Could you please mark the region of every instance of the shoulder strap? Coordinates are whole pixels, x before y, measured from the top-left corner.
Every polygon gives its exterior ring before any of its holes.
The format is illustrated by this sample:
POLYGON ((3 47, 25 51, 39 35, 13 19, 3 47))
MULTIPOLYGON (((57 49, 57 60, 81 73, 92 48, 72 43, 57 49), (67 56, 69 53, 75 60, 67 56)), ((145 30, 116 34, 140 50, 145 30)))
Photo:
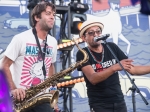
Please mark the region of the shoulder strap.
POLYGON ((46 78, 46 71, 44 62, 45 58, 46 51, 47 41, 47 36, 46 38, 45 45, 43 51, 44 52, 42 52, 40 44, 37 36, 37 32, 35 28, 32 29, 34 30, 32 30, 36 40, 36 42, 40 51, 40 52, 43 62, 42 71, 43 69, 44 78, 46 78))

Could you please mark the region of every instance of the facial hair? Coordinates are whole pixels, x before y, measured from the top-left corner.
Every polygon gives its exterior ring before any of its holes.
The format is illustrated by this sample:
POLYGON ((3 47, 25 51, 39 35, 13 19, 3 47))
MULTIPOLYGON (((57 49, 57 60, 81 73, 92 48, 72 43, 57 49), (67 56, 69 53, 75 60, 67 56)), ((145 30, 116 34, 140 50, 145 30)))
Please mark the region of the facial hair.
POLYGON ((91 44, 89 45, 93 48, 96 48, 101 45, 101 42, 99 40, 98 42, 94 42, 91 44))
POLYGON ((49 25, 45 23, 47 22, 43 21, 41 25, 41 29, 43 29, 45 31, 50 31, 51 30, 53 26, 47 26, 49 25))

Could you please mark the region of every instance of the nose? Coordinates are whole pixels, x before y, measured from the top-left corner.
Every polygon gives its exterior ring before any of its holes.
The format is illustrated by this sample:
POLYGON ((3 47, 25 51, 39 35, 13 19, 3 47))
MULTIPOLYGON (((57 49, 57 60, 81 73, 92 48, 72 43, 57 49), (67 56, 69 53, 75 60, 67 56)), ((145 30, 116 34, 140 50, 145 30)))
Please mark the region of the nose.
POLYGON ((51 19, 55 19, 55 14, 56 13, 52 12, 50 14, 49 12, 48 18, 51 19))
POLYGON ((55 18, 54 14, 51 14, 50 18, 53 19, 55 18))
POLYGON ((94 37, 97 36, 98 36, 100 35, 95 32, 97 31, 94 31, 94 37))

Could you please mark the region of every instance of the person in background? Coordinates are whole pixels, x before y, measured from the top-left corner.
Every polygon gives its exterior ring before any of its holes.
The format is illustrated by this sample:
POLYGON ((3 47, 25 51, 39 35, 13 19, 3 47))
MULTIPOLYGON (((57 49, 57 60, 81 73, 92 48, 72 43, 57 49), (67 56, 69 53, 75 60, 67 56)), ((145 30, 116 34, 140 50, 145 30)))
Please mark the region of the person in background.
MULTIPOLYGON (((45 78, 52 76, 55 72, 55 69, 54 64, 56 60, 57 50, 57 40, 53 37, 49 35, 49 32, 53 27, 55 20, 56 7, 51 3, 49 2, 41 2, 36 5, 32 11, 31 20, 33 24, 33 28, 16 35, 15 35, 5 51, 4 58, 2 62, 2 67, 5 73, 6 78, 7 78, 11 94, 12 94, 13 98, 18 100, 22 100, 24 99, 26 95, 25 90, 26 90, 32 86, 36 86, 36 85, 41 83, 44 82, 45 78), (44 75, 43 71, 44 69, 42 69, 45 65, 45 69, 46 72, 44 75), (44 60, 44 65, 42 55, 45 59, 44 60), (10 70, 10 65, 12 68, 12 70, 10 70), (42 52, 41 54, 40 49, 40 47, 42 52), (39 41, 39 47, 37 43, 38 43, 39 41), (37 36, 37 40, 36 42, 36 38, 37 36)), ((27 111, 30 112, 53 112, 52 108, 51 108, 49 103, 43 103, 39 105, 37 105, 29 110, 27 111)))
POLYGON ((0 112, 13 112, 13 107, 12 100, 10 96, 9 91, 8 83, 4 74, 3 70, 0 69, 0 102, 1 100, 0 107, 0 112))
MULTIPOLYGON (((87 43, 87 47, 83 48, 87 53, 89 57, 88 61, 79 67, 78 66, 78 71, 82 71, 86 83, 88 99, 91 111, 92 112, 127 112, 127 108, 125 103, 124 96, 122 92, 118 74, 118 71, 121 71, 122 69, 115 58, 114 57, 105 44, 101 41, 96 42, 94 41, 94 37, 96 37, 101 36, 104 26, 102 23, 94 19, 92 20, 88 20, 82 23, 81 29, 79 33, 79 37, 80 37, 87 43)), ((122 65, 125 70, 134 75, 137 74, 137 75, 149 73, 150 71, 150 66, 142 66, 144 67, 139 66, 135 66, 132 64, 133 60, 129 59, 128 58, 123 52, 115 43, 111 42, 107 42, 107 43, 111 48, 122 65), (139 70, 136 69, 138 68, 139 70)), ((80 61, 84 58, 82 53, 79 50, 76 55, 76 61, 80 61)))

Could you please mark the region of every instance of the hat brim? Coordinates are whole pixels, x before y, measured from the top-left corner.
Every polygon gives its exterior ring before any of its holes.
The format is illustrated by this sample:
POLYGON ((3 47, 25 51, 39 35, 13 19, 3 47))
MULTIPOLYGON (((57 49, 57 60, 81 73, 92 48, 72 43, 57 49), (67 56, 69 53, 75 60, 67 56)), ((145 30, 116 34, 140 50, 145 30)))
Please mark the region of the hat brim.
POLYGON ((101 30, 103 30, 104 26, 101 22, 94 22, 89 24, 88 24, 81 29, 79 35, 81 37, 82 37, 85 31, 89 28, 93 26, 97 26, 100 27, 101 30))

